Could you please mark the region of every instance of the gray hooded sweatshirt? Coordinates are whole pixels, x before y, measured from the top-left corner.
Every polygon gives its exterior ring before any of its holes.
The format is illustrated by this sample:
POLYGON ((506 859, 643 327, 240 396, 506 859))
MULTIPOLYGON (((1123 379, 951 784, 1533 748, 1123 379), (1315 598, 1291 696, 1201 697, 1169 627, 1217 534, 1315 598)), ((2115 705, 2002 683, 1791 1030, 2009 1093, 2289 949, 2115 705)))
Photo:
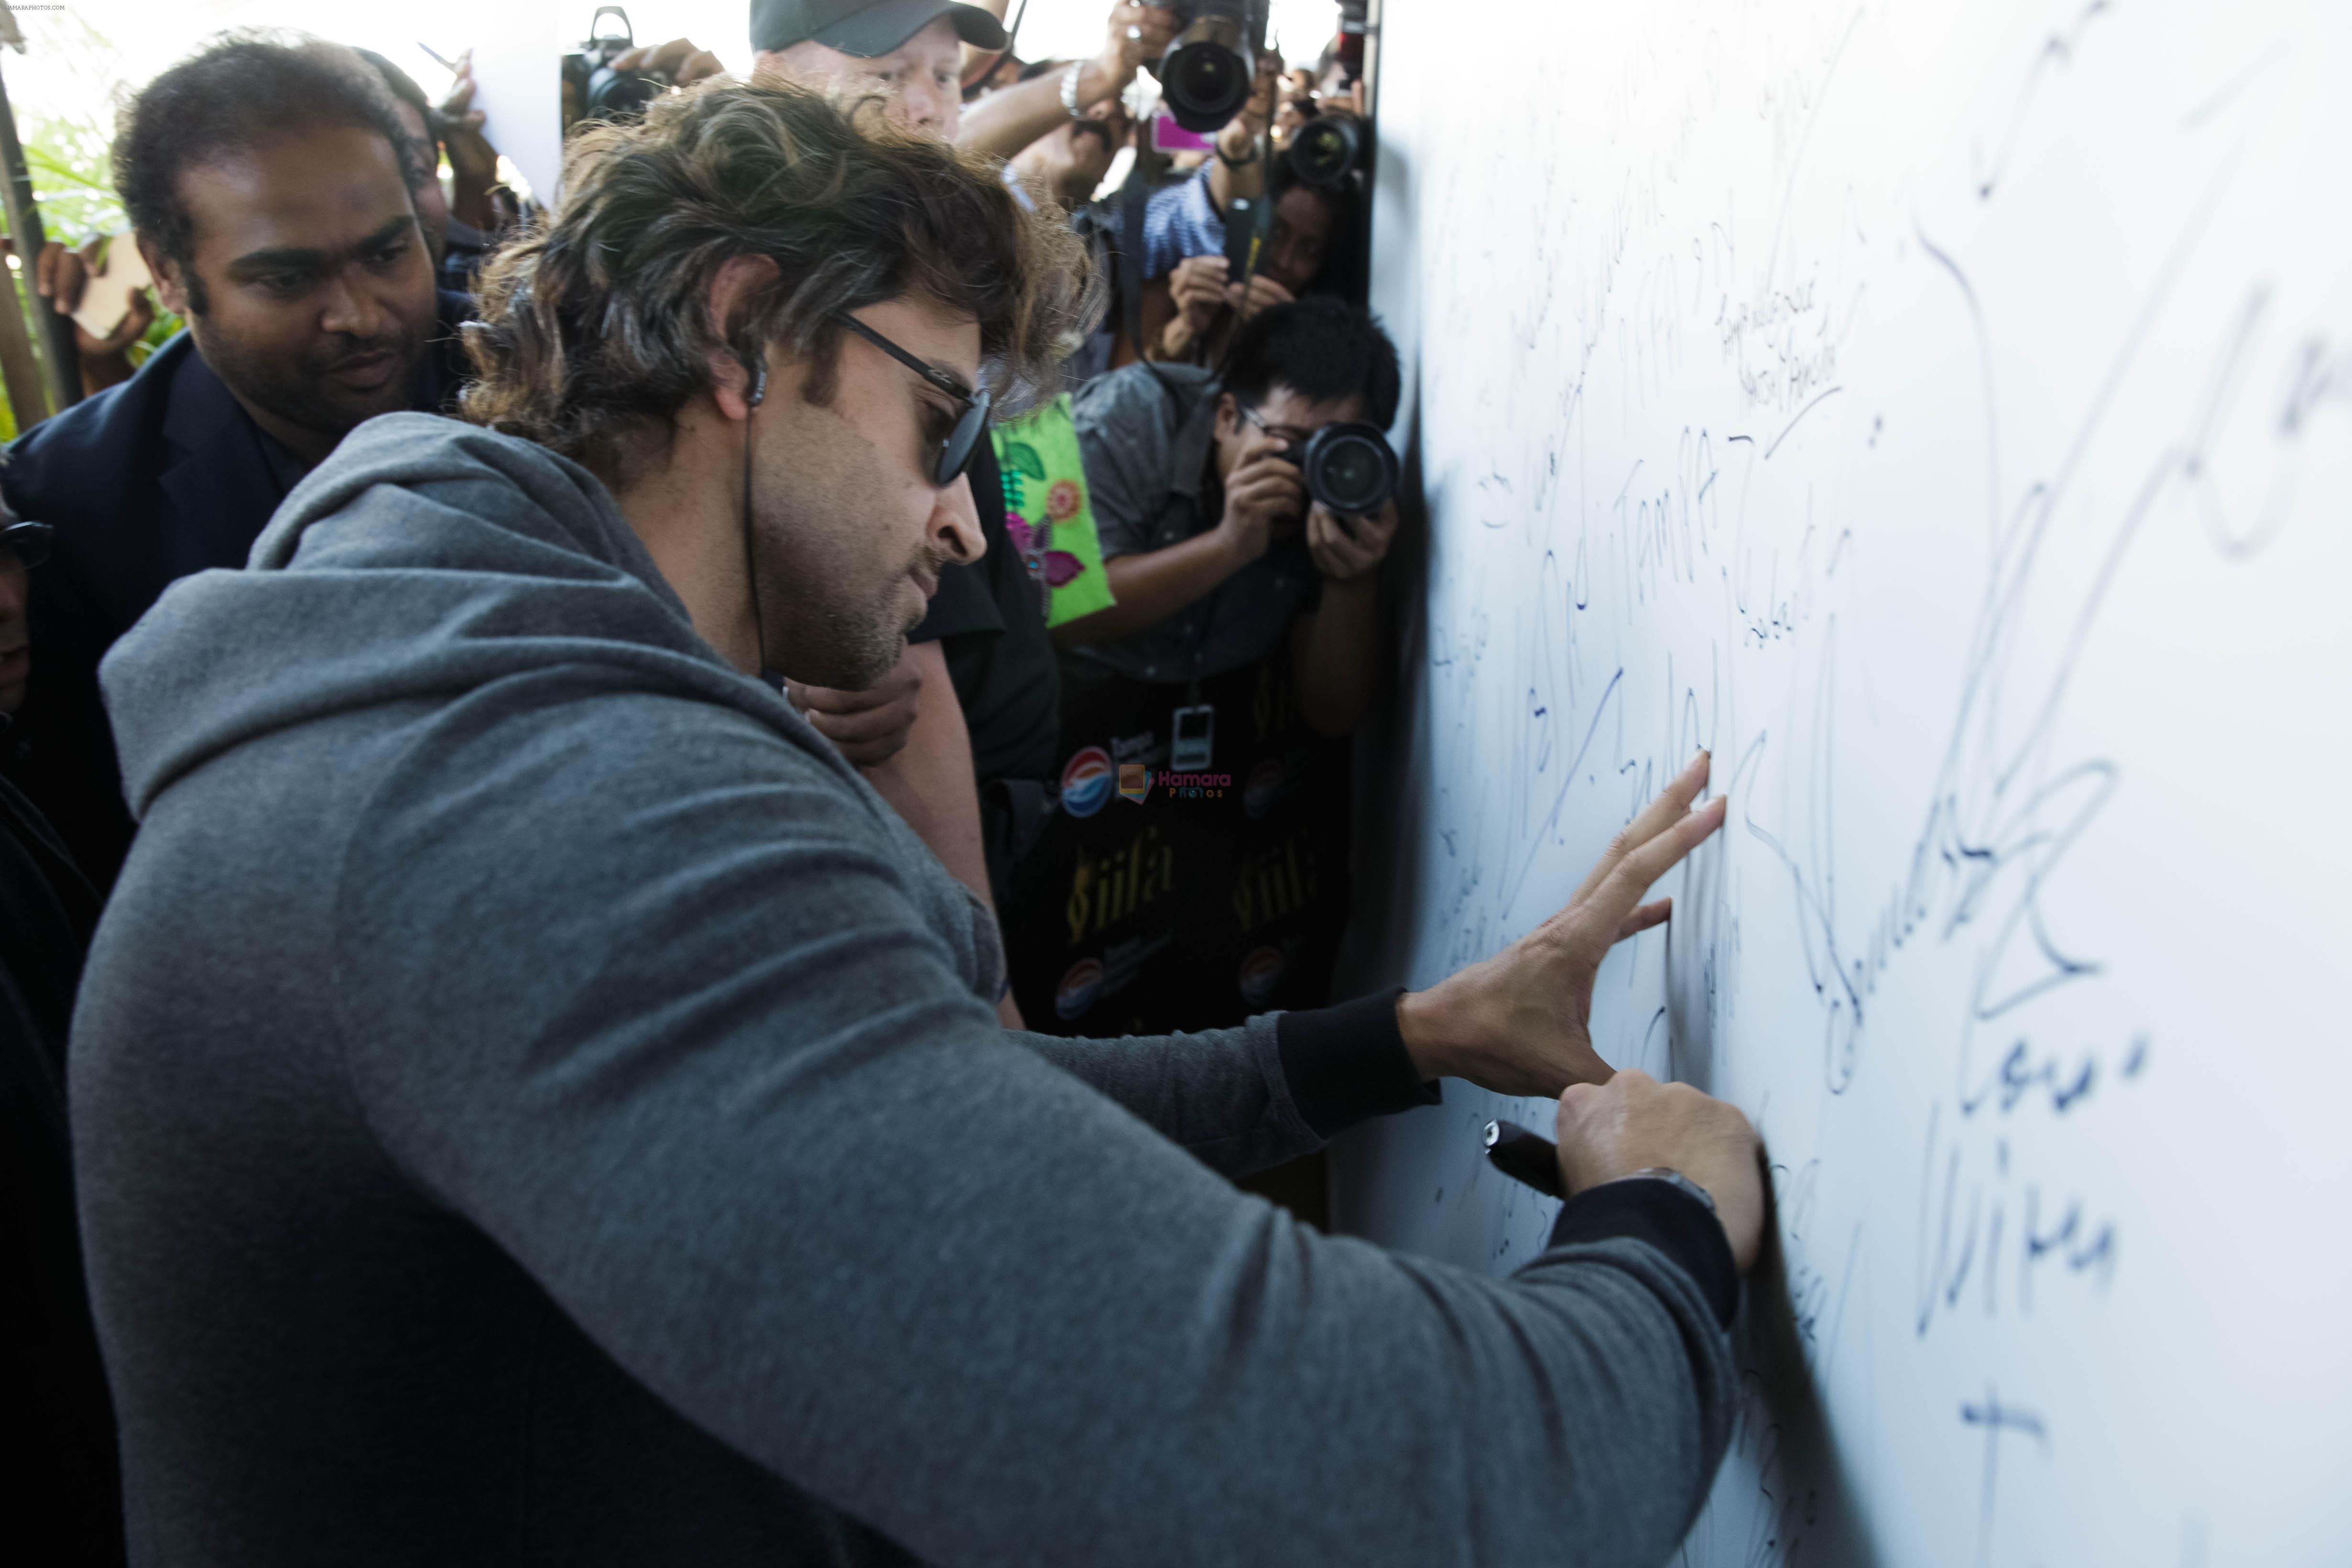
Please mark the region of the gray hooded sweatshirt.
POLYGON ((1737 1293, 1718 1226, 1666 1183, 1621 1183, 1569 1205, 1553 1249, 1499 1280, 1315 1232, 1225 1178, 1310 1150, 1402 1064, 1389 1000, 1192 1036, 1074 1042, 1000 1029, 994 925, 824 738, 706 645, 597 480, 536 446, 421 415, 368 423, 291 494, 241 571, 183 580, 113 651, 102 672, 140 837, 98 934, 75 1020, 70 1089, 91 1286, 119 1411, 133 1562, 182 1564, 1268 1563, 1660 1563, 1687 1527, 1725 1445, 1736 1391, 1722 1323, 1737 1293))

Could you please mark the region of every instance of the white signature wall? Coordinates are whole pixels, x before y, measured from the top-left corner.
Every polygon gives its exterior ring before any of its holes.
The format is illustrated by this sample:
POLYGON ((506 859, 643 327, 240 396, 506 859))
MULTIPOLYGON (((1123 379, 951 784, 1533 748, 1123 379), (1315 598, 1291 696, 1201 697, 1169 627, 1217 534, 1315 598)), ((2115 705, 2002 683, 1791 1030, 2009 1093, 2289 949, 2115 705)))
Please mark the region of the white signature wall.
MULTIPOLYGON (((2352 697, 2352 8, 2339 4, 1836 4, 1391 5, 1381 42, 1374 299, 1406 350, 1408 437, 1429 521, 1423 583, 1410 595, 1396 729, 1372 748, 1360 978, 1425 984, 1527 931, 1567 896, 1612 830, 1702 745, 1733 805, 1720 837, 1672 879, 1673 926, 1626 945, 1602 972, 1592 1026, 1610 1062, 1689 1079, 1745 1107, 1770 1145, 1781 1263, 1750 1295, 1748 1394, 1732 1454, 1685 1552, 1690 1563, 2318 1563, 2352 1556, 2352 1279, 2345 975, 2352 970, 2345 724, 2352 697)), ((1501 1272, 1538 1249, 1554 1208, 1484 1167, 1476 1131, 1494 1113, 1549 1128, 1549 1103, 1500 1101, 1455 1083, 1444 1105, 1352 1138, 1337 1166, 1341 1223, 1384 1240, 1501 1272)))

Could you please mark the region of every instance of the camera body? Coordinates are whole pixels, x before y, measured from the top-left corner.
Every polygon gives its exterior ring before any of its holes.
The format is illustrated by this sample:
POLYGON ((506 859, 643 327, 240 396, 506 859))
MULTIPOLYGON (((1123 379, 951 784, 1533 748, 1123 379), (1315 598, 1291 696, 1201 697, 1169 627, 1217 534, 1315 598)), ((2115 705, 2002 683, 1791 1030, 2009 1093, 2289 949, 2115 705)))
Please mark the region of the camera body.
POLYGON ((580 121, 599 120, 623 122, 641 117, 649 103, 670 87, 667 78, 658 73, 635 69, 615 70, 611 62, 635 47, 632 27, 625 9, 617 5, 599 6, 591 21, 590 35, 576 52, 563 56, 562 69, 565 130, 580 121), (607 16, 618 17, 621 30, 617 35, 599 30, 607 16))
POLYGON ((1153 72, 1162 84, 1164 104, 1171 117, 1185 130, 1205 134, 1222 129, 1247 101, 1254 82, 1257 55, 1264 51, 1270 0, 1166 0, 1160 6, 1177 13, 1178 32, 1153 72))
POLYGON ((1401 471, 1400 459, 1380 428, 1368 423, 1348 422, 1320 426, 1304 444, 1286 447, 1282 455, 1300 469, 1303 483, 1311 500, 1343 520, 1351 516, 1367 516, 1379 512, 1395 493, 1401 471))

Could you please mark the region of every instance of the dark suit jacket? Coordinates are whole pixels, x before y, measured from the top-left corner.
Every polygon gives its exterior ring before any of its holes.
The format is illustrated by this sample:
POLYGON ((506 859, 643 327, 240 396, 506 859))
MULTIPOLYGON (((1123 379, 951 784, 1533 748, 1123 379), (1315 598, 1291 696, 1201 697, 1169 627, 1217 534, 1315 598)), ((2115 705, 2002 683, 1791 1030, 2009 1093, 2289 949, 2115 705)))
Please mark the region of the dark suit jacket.
MULTIPOLYGON (((111 885, 132 835, 96 676, 101 657, 176 578, 210 568, 238 568, 289 489, 289 459, 271 443, 182 332, 155 353, 128 383, 108 389, 32 428, 9 447, 0 493, 18 518, 53 523, 58 532, 51 560, 31 574, 30 613, 33 665, 26 700, 0 755, 0 768, 31 797, 101 891, 111 885)), ((442 332, 413 407, 428 410, 447 406, 460 381, 456 325, 472 316, 471 300, 445 291, 439 296, 442 332)))

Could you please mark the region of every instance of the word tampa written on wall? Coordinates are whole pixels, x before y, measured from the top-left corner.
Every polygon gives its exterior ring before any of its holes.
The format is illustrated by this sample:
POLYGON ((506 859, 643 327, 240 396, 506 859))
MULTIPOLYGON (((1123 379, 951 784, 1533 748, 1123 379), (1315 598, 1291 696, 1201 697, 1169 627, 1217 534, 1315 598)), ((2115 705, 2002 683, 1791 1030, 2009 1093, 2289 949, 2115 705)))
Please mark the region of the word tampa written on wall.
MULTIPOLYGON (((2342 1348, 2347 1067, 2334 982, 2352 948, 2352 853, 2337 801, 2352 675, 2352 212, 2338 161, 2352 137, 2352 9, 2328 5, 1664 3, 1638 6, 1386 7, 1374 298, 1410 355, 1406 427, 1431 521, 1378 844, 1360 978, 1425 984, 1525 931, 1563 900, 1612 831, 1702 745, 1733 805, 1724 832, 1670 880, 1674 922, 1622 948, 1601 975, 1593 1034, 1612 1063, 1686 1079, 1743 1105, 1769 1142, 1778 1258, 1750 1289, 1738 1436, 1684 1557, 1692 1564, 2321 1563, 2352 1551, 2352 1354, 2342 1348)), ((1539 1249, 1555 1207, 1486 1169, 1475 1130, 1497 1112, 1546 1126, 1550 1109, 1453 1087, 1445 1106, 1363 1131, 1339 1152, 1338 1217, 1378 1239, 1502 1271, 1539 1249)))

